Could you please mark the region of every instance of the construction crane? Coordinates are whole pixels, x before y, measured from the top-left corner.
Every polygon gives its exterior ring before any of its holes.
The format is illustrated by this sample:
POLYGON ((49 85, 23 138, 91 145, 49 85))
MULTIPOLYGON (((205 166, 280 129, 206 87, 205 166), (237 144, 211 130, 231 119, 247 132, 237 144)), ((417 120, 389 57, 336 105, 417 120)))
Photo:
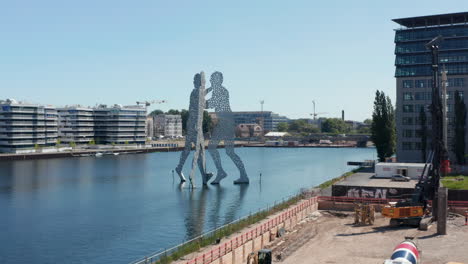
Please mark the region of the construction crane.
POLYGON ((432 150, 417 184, 411 198, 397 202, 393 202, 386 206, 382 210, 382 215, 386 217, 390 218, 390 225, 393 226, 401 224, 408 224, 423 227, 421 221, 425 214, 429 200, 433 200, 433 207, 432 214, 434 219, 443 222, 443 226, 438 224, 438 233, 443 234, 447 231, 445 230, 446 208, 442 210, 439 217, 438 206, 438 192, 440 176, 442 174, 450 172, 450 165, 443 135, 443 114, 442 105, 439 87, 439 60, 438 56, 440 43, 443 39, 440 35, 426 44, 427 49, 431 51, 432 59, 432 102, 431 106, 432 122, 432 150), (428 172, 426 177, 425 172, 428 172))
POLYGON ((136 104, 139 105, 143 104, 146 107, 150 106, 152 104, 158 104, 167 103, 167 101, 165 100, 153 100, 149 101, 137 101, 136 104))
POLYGON ((310 115, 313 116, 313 120, 316 120, 317 116, 320 115, 327 114, 329 114, 325 112, 317 113, 316 112, 316 104, 314 100, 312 101, 313 105, 313 113, 310 115))

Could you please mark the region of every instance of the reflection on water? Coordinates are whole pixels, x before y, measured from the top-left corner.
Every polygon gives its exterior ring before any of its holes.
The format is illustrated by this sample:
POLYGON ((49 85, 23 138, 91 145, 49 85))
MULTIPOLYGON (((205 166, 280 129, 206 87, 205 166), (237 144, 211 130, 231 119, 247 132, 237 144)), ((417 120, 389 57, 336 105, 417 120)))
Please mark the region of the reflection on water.
MULTIPOLYGON (((177 177, 173 177, 173 171, 177 164, 180 153, 157 153, 111 156, 4 162, 0 162, 0 209, 2 213, 0 219, 0 263, 55 263, 59 261, 67 263, 127 263, 157 250, 168 248, 183 241, 197 236, 206 231, 225 224, 273 203, 305 187, 315 186, 350 169, 345 165, 348 160, 372 159, 374 149, 305 149, 241 148, 236 150, 243 159, 251 180, 249 185, 233 185, 232 181, 238 178, 238 170, 222 151, 223 165, 228 173, 233 172, 219 185, 190 189, 178 183, 177 177)), ((208 170, 215 170, 209 157, 207 161, 208 170)), ((201 183, 201 178, 198 174, 196 182, 201 183)))

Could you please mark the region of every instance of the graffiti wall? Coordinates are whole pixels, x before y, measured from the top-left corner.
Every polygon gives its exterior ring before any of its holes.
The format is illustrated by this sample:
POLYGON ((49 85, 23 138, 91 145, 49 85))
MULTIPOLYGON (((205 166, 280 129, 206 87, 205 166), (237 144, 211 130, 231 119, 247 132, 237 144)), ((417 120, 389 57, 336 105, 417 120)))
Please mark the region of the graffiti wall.
POLYGON ((336 185, 332 185, 332 196, 340 196, 362 198, 371 198, 392 199, 396 199, 409 198, 415 189, 411 188, 400 188, 378 187, 370 187, 356 186, 336 185))

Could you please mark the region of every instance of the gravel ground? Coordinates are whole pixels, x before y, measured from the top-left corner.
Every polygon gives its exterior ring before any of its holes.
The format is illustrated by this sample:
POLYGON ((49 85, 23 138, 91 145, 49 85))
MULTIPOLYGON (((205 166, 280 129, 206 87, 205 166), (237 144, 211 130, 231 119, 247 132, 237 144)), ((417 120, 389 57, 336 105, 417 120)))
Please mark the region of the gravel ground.
POLYGON ((371 226, 353 226, 354 219, 353 214, 348 212, 344 213, 340 212, 319 211, 312 214, 293 230, 269 246, 273 251, 274 262, 281 262, 285 264, 337 263, 349 263, 370 264, 381 263, 390 257, 394 248, 407 237, 413 237, 421 253, 421 263, 428 264, 446 263, 450 261, 468 263, 468 226, 464 226, 464 217, 451 214, 448 221, 448 235, 439 237, 436 233, 436 224, 432 225, 428 231, 420 231, 415 228, 405 227, 389 228, 387 219, 377 213, 375 223, 371 226))

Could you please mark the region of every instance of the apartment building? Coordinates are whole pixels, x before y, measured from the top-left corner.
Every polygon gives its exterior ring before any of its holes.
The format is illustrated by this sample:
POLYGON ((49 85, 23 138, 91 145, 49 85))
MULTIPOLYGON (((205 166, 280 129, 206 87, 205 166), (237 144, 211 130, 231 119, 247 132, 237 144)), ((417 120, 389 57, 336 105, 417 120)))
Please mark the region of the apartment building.
POLYGON ((77 105, 79 106, 68 106, 61 108, 57 108, 58 114, 58 118, 59 138, 62 143, 67 144, 73 143, 78 144, 87 144, 94 141, 95 132, 94 131, 94 118, 93 109, 88 107, 84 107, 77 105))
POLYGON ((146 137, 145 133, 146 129, 145 120, 146 122, 146 110, 144 106, 137 105, 131 106, 124 106, 116 104, 112 106, 102 105, 93 108, 95 139, 97 144, 141 144, 145 143, 146 137))
POLYGON ((154 137, 169 137, 171 138, 182 137, 182 119, 180 115, 179 115, 160 114, 153 117, 153 125, 154 137))
POLYGON ((25 153, 34 152, 45 147, 51 147, 56 145, 58 136, 57 111, 54 107, 22 102, 17 101, 13 99, 0 100, 0 152, 25 153))

